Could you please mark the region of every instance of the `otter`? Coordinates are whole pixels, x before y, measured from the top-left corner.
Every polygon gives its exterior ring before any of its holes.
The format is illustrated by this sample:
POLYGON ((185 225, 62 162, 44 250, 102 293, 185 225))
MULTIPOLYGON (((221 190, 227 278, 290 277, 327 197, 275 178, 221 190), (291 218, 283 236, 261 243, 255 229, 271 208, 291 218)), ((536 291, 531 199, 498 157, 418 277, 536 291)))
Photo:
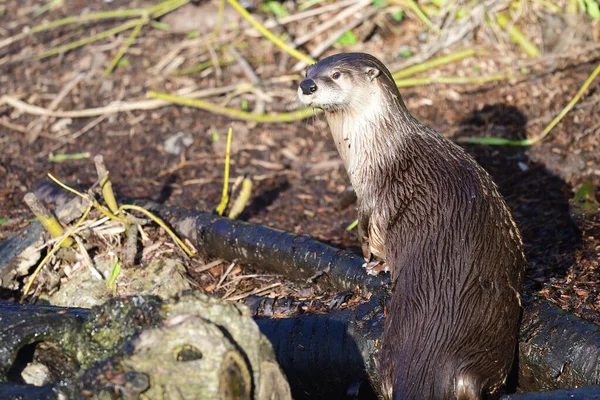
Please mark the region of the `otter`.
POLYGON ((309 67, 297 91, 302 104, 323 110, 335 142, 357 196, 359 230, 366 258, 377 257, 385 262, 391 273, 392 291, 381 346, 377 356, 382 378, 381 389, 384 397, 398 399, 477 399, 497 391, 505 382, 514 360, 521 307, 520 294, 526 262, 521 235, 503 198, 489 175, 466 151, 414 117, 408 111, 389 71, 376 57, 362 53, 344 53, 328 57, 309 67))

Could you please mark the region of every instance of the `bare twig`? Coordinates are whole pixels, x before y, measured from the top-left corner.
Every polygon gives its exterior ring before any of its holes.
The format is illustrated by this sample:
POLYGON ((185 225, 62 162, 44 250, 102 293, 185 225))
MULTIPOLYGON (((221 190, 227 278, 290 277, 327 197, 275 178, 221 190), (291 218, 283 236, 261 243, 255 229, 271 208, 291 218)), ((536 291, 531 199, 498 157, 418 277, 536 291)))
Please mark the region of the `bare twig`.
POLYGON ((235 59, 237 63, 242 69, 249 80, 255 85, 260 84, 260 77, 256 73, 250 64, 240 53, 234 46, 228 46, 228 50, 235 59))
POLYGON ((236 109, 221 106, 201 100, 197 100, 183 97, 174 96, 164 93, 150 92, 150 96, 166 100, 177 104, 195 107, 214 113, 228 116, 229 117, 249 121, 253 121, 265 123, 274 123, 298 121, 311 116, 314 111, 310 108, 306 108, 294 111, 282 113, 260 114, 256 114, 236 109))
POLYGON ((111 29, 104 31, 92 36, 58 47, 44 52, 38 55, 38 58, 42 59, 71 50, 110 36, 127 30, 132 28, 136 26, 144 20, 142 18, 130 21, 111 29))
MULTIPOLYGON (((80 82, 85 78, 86 74, 84 73, 78 73, 75 78, 68 82, 60 91, 57 95, 48 106, 47 110, 54 111, 62 101, 71 91, 80 82)), ((29 143, 33 143, 37 138, 44 125, 48 119, 48 116, 43 116, 33 123, 28 127, 29 131, 28 140, 29 143)))
POLYGON ((17 125, 19 124, 14 124, 6 120, 6 117, 2 118, 0 118, 0 125, 4 126, 9 129, 22 133, 27 134, 28 132, 27 128, 25 126, 17 125))
MULTIPOLYGON (((330 47, 346 32, 351 29, 352 29, 361 24, 367 19, 376 14, 379 10, 375 8, 372 8, 358 18, 348 23, 333 33, 325 40, 314 49, 311 52, 311 57, 316 58, 322 54, 330 47)), ((300 61, 291 69, 295 72, 299 71, 306 67, 308 64, 302 61, 300 61)))
POLYGON ((236 262, 232 262, 222 276, 216 286, 216 290, 220 289, 220 288, 225 280, 236 264, 234 263, 236 262))
MULTIPOLYGON (((0 105, 6 104, 28 114, 60 118, 80 118, 93 117, 115 113, 139 110, 151 110, 166 106, 172 103, 158 99, 135 101, 130 102, 116 101, 106 106, 81 110, 65 111, 53 111, 37 106, 31 105, 16 98, 11 96, 3 95, 0 99, 0 105)), ((250 86, 246 83, 236 84, 215 88, 206 89, 193 92, 186 94, 186 97, 191 99, 202 98, 224 94, 232 91, 244 86, 250 86)))
POLYGON ((252 295, 260 294, 275 288, 281 286, 282 284, 278 282, 267 286, 262 288, 258 288, 248 292, 232 297, 228 298, 224 297, 224 299, 231 301, 238 301, 252 295))
POLYGON ((104 73, 105 76, 108 76, 114 69, 118 64, 121 59, 133 42, 140 32, 143 26, 148 23, 149 19, 147 17, 139 20, 138 24, 134 26, 134 28, 130 35, 125 42, 121 47, 118 52, 116 56, 114 57, 104 73))
MULTIPOLYGON (((64 229, 58 221, 56 217, 51 213, 42 201, 38 199, 34 193, 29 192, 24 197, 24 201, 53 238, 60 238, 64 233, 64 229)), ((63 241, 62 246, 65 247, 69 247, 73 244, 73 240, 69 237, 63 241)))
POLYGON ((503 13, 496 13, 496 21, 500 27, 504 29, 509 35, 512 41, 518 44, 530 57, 534 58, 540 56, 540 51, 514 23, 509 17, 509 16, 503 13))
MULTIPOLYGON (((265 27, 270 29, 278 26, 283 25, 326 13, 326 12, 335 11, 353 4, 357 3, 358 0, 346 0, 327 5, 317 8, 304 11, 285 17, 275 20, 267 20, 264 24, 265 27)), ((248 29, 244 34, 250 34, 256 32, 252 29, 248 29)))
POLYGON ((410 66, 424 62, 432 57, 440 51, 449 47, 460 40, 473 31, 479 26, 485 26, 486 20, 486 12, 493 8, 505 6, 510 0, 494 0, 481 2, 471 9, 469 17, 465 17, 458 22, 452 18, 447 18, 439 38, 426 46, 419 54, 409 59, 390 64, 390 71, 398 70, 406 68, 410 66))
POLYGON ((399 79, 406 78, 421 72, 454 62, 482 53, 482 51, 476 51, 473 49, 467 49, 451 53, 426 62, 421 63, 392 73, 393 79, 399 79))
POLYGON ((278 47, 293 57, 310 64, 315 62, 311 58, 290 46, 280 39, 267 29, 262 24, 252 17, 250 13, 242 7, 240 5, 236 0, 227 0, 232 7, 245 19, 264 36, 278 47))
POLYGON ((334 18, 328 19, 322 24, 311 30, 306 34, 298 38, 293 42, 296 47, 301 45, 305 43, 324 32, 328 30, 332 27, 341 22, 346 20, 352 16, 363 8, 370 4, 371 4, 371 0, 359 0, 359 1, 343 10, 342 12, 336 14, 334 18))
POLYGON ((220 68, 219 58, 216 53, 214 47, 208 43, 207 48, 208 52, 210 56, 211 62, 212 60, 212 65, 215 71, 215 75, 217 79, 218 82, 220 82, 222 78, 223 73, 221 67, 220 68))
POLYGON ((225 261, 221 259, 217 259, 205 265, 194 270, 195 273, 201 273, 209 270, 215 267, 224 262, 225 261))

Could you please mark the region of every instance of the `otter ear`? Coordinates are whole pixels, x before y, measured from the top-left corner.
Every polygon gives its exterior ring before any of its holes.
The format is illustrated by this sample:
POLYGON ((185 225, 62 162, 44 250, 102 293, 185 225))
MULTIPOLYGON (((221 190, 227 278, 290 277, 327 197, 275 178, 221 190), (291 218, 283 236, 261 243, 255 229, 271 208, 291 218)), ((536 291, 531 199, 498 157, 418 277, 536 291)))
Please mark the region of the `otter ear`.
POLYGON ((374 67, 373 67, 370 66, 365 68, 365 72, 371 81, 372 81, 380 74, 380 70, 374 67))

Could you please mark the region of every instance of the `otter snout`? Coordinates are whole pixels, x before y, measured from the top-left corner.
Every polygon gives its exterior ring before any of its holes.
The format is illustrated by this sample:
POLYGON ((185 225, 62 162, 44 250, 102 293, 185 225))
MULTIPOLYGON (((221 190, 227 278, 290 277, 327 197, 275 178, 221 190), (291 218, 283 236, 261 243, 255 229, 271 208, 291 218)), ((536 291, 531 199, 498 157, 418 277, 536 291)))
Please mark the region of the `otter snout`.
POLYGON ((317 86, 313 79, 304 79, 300 84, 300 88, 303 94, 305 95, 309 95, 313 93, 317 90, 317 86))

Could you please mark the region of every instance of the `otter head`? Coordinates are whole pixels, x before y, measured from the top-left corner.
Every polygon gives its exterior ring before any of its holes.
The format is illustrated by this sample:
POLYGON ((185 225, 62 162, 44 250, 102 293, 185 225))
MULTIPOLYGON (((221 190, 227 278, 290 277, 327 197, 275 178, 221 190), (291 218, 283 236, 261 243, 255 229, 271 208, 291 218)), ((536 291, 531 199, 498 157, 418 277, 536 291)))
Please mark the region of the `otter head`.
POLYGON ((371 180, 373 170, 385 170, 379 164, 393 162, 388 160, 396 157, 396 151, 391 151, 390 147, 402 142, 401 136, 405 134, 413 124, 412 118, 406 109, 390 72, 379 60, 370 55, 362 53, 343 53, 328 57, 309 67, 306 72, 306 77, 300 84, 298 90, 299 100, 307 106, 323 109, 335 144, 344 163, 357 194, 361 198, 360 192, 370 186, 364 182, 371 180))
POLYGON ((399 98, 399 94, 389 71, 379 60, 369 54, 361 53, 342 53, 328 57, 309 67, 306 72, 306 78, 299 84, 298 93, 299 100, 305 105, 331 112, 343 110, 356 110, 361 108, 367 100, 384 87, 390 91, 399 98))

